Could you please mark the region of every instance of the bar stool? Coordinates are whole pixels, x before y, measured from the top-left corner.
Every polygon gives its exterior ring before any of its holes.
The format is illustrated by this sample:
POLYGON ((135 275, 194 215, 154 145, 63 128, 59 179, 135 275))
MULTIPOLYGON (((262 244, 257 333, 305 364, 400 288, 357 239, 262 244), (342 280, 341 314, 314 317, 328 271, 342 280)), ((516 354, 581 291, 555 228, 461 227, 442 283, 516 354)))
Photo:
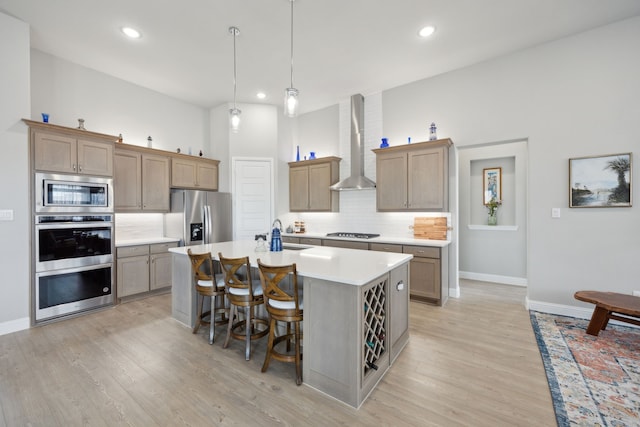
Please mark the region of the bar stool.
POLYGON ((301 345, 302 335, 300 331, 300 325, 303 320, 303 298, 299 294, 296 264, 281 266, 269 266, 264 264, 258 259, 259 272, 267 311, 270 316, 270 322, 268 342, 262 372, 267 371, 271 358, 285 362, 295 362, 296 376, 296 384, 300 386, 302 382, 301 359, 302 361, 301 345), (277 337, 277 322, 286 322, 286 334, 277 337), (276 345, 286 340, 286 353, 275 350, 276 345), (292 338, 294 341, 295 353, 290 355, 290 345, 292 338), (292 322, 295 326, 292 334, 291 327, 292 322))
POLYGON ((226 314, 228 310, 225 307, 225 288, 224 279, 216 276, 213 268, 213 264, 210 253, 194 254, 189 248, 187 252, 190 259, 194 279, 195 289, 201 300, 197 310, 196 321, 193 330, 193 334, 196 334, 199 329, 200 325, 209 325, 210 329, 209 334, 209 344, 213 344, 215 337, 215 325, 227 324, 226 314), (203 314, 204 305, 204 301, 206 297, 211 297, 211 309, 203 314), (220 314, 220 319, 215 321, 216 314, 220 314), (210 320, 205 320, 208 316, 210 320))
POLYGON ((256 318, 254 311, 255 307, 265 303, 261 286, 254 287, 248 257, 234 258, 226 258, 219 252, 218 257, 225 276, 225 284, 227 288, 227 296, 230 306, 230 310, 227 331, 227 336, 223 348, 227 348, 231 337, 241 340, 245 340, 245 359, 250 361, 251 341, 265 336, 268 332, 268 322, 264 319, 256 318), (244 307, 244 320, 239 320, 238 307, 244 307), (246 281, 240 278, 246 276, 246 281), (244 327, 244 333, 239 332, 244 327), (233 322, 237 316, 238 320, 233 322))

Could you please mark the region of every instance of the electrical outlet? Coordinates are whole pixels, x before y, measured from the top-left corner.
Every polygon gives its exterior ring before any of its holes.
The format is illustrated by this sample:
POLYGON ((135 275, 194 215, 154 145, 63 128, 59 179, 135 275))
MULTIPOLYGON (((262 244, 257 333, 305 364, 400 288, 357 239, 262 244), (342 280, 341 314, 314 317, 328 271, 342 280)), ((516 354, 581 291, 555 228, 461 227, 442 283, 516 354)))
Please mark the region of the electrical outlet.
POLYGON ((560 208, 552 208, 551 213, 552 218, 560 218, 561 216, 561 212, 560 208))
POLYGON ((640 297, 640 290, 634 290, 632 293, 633 296, 637 296, 640 297))

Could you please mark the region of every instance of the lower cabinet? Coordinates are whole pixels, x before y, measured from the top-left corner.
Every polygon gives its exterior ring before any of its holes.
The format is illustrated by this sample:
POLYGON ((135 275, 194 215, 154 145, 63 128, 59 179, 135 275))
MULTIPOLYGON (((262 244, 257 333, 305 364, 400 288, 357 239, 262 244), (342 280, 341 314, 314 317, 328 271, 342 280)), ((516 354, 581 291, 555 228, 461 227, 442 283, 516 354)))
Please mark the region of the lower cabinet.
POLYGON ((448 297, 448 281, 443 275, 443 254, 446 258, 446 251, 442 254, 441 248, 435 247, 413 246, 403 245, 403 253, 411 253, 414 257, 410 263, 410 282, 411 286, 410 293, 411 299, 441 305, 445 303, 448 297))
POLYGON ((283 236, 283 243, 295 243, 311 245, 317 245, 388 252, 408 253, 414 256, 410 263, 409 280, 404 280, 406 290, 410 295, 411 300, 439 305, 443 305, 448 300, 448 250, 438 247, 396 244, 358 241, 301 237, 283 236))
POLYGON ((369 244, 366 242, 355 241, 345 240, 340 240, 326 239, 322 241, 322 245, 325 246, 354 249, 369 250, 369 244))
POLYGON ((176 247, 178 243, 160 243, 156 244, 128 246, 117 248, 116 266, 117 270, 117 297, 121 298, 144 293, 171 286, 171 265, 172 261, 171 254, 167 251, 171 247, 176 247))
POLYGON ((318 238, 298 237, 287 236, 283 236, 282 239, 283 243, 291 243, 308 245, 312 245, 321 246, 323 242, 322 239, 318 238))

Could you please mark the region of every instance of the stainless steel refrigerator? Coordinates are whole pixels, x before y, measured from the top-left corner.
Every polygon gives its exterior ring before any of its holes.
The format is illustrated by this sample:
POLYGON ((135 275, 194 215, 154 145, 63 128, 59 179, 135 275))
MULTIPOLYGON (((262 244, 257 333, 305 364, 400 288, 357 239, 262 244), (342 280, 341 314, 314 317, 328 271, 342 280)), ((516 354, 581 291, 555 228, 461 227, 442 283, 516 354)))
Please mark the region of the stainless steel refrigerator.
POLYGON ((228 241, 233 239, 231 194, 217 192, 193 190, 185 190, 171 189, 170 212, 165 215, 165 235, 169 237, 180 238, 180 245, 186 246, 228 241))

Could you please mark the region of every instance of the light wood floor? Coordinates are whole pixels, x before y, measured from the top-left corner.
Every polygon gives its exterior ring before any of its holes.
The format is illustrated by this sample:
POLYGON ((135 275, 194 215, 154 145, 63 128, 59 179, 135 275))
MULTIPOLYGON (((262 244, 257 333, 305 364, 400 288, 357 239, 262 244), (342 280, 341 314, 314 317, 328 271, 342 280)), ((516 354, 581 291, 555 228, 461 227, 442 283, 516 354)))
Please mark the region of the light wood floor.
POLYGON ((245 362, 243 342, 233 340, 228 350, 221 348, 225 332, 220 328, 216 344, 208 346, 203 331, 196 335, 170 317, 170 295, 163 295, 124 304, 92 314, 0 337, 0 426, 178 426, 182 425, 265 426, 273 425, 296 426, 401 426, 405 425, 472 426, 556 426, 550 394, 527 312, 523 306, 525 289, 463 280, 460 299, 450 299, 444 308, 411 302, 411 337, 409 343, 373 393, 358 411, 303 385, 296 387, 293 365, 272 361, 268 373, 260 373, 265 341, 255 342, 252 360, 245 362))

